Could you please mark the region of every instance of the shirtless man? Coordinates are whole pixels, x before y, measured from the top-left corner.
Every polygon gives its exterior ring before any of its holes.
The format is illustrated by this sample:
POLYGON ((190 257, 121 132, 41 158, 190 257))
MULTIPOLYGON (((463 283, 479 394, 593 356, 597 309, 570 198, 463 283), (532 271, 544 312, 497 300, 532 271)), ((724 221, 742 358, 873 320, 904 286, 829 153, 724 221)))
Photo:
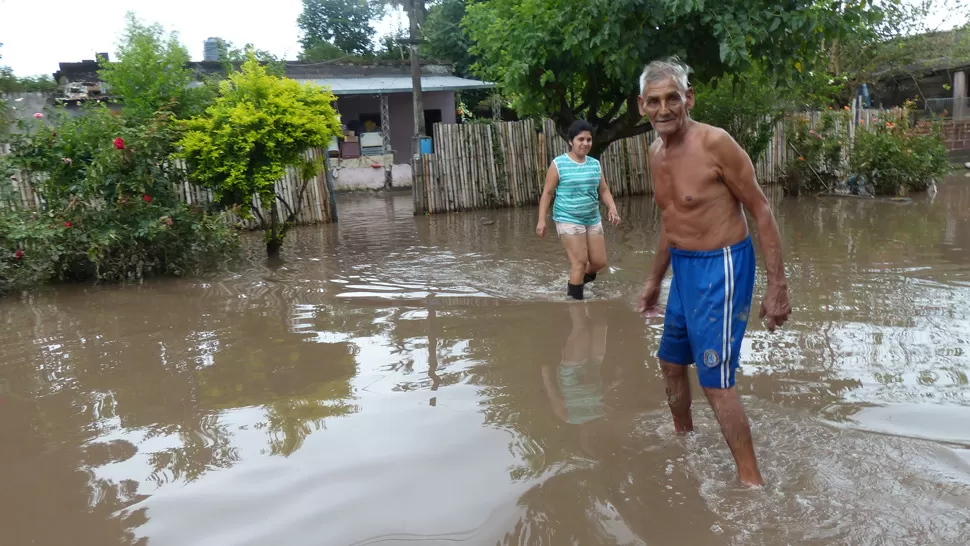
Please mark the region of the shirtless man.
POLYGON ((655 200, 663 213, 657 254, 639 300, 638 310, 646 315, 658 313, 661 285, 669 265, 673 272, 658 355, 665 378, 667 395, 676 433, 692 432, 691 395, 686 366, 696 362, 699 382, 712 407, 737 466, 740 482, 757 487, 763 484, 754 451, 749 424, 735 386, 735 370, 752 303, 756 259, 743 208, 747 208, 756 224, 767 271, 767 289, 759 312, 770 332, 783 325, 791 311, 782 254, 780 234, 768 202, 756 181, 754 167, 748 155, 725 130, 691 120, 689 113, 694 104, 694 94, 688 83, 689 68, 674 59, 650 62, 641 76, 640 113, 648 117, 659 137, 649 149, 655 200))

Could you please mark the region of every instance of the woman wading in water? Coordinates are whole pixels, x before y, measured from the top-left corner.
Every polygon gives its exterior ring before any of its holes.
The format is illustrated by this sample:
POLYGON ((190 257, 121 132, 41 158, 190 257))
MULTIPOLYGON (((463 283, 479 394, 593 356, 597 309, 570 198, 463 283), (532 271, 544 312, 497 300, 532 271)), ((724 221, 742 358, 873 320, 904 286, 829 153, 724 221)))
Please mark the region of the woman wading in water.
POLYGON ((539 217, 536 232, 541 239, 546 235, 546 220, 554 191, 553 216, 557 232, 562 241, 571 264, 567 294, 578 301, 583 299, 584 285, 595 280, 597 272, 606 266, 605 240, 600 212, 600 199, 608 206, 608 221, 615 226, 620 220, 613 198, 602 174, 599 161, 587 155, 591 147, 593 126, 583 120, 576 120, 567 132, 569 151, 553 160, 547 172, 545 186, 540 200, 539 217))

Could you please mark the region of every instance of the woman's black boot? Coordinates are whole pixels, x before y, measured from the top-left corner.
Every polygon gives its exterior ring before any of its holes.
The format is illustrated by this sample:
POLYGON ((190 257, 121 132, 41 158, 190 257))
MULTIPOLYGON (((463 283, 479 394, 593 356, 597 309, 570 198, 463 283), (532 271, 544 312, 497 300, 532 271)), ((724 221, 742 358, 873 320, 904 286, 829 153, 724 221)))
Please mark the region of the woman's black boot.
POLYGON ((579 300, 584 300, 584 284, 575 285, 567 282, 567 294, 574 299, 579 300))

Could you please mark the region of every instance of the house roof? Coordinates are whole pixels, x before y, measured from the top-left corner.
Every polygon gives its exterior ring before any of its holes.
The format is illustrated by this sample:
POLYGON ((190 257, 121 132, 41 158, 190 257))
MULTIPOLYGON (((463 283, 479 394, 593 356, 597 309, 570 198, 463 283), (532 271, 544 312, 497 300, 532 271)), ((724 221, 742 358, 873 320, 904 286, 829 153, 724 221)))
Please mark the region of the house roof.
MULTIPOLYGON (((301 82, 312 82, 318 85, 330 87, 335 95, 383 94, 406 93, 412 93, 412 82, 410 76, 392 75, 376 75, 364 77, 329 78, 293 78, 301 82)), ((421 87, 423 92, 442 91, 457 91, 471 89, 485 89, 494 88, 496 84, 487 82, 453 76, 437 76, 421 75, 421 87)))

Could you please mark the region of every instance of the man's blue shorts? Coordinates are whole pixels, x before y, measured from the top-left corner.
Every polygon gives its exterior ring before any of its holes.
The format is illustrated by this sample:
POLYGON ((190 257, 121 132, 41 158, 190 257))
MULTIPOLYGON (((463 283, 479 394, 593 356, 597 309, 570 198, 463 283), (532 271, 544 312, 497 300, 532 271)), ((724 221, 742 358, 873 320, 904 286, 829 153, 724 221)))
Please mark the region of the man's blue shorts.
POLYGON ((752 241, 750 235, 738 244, 713 251, 687 251, 670 248, 673 277, 666 308, 663 333, 658 352, 659 359, 673 364, 686 365, 696 361, 700 386, 707 388, 731 388, 735 383, 735 371, 738 366, 740 350, 751 310, 756 264, 752 241))

